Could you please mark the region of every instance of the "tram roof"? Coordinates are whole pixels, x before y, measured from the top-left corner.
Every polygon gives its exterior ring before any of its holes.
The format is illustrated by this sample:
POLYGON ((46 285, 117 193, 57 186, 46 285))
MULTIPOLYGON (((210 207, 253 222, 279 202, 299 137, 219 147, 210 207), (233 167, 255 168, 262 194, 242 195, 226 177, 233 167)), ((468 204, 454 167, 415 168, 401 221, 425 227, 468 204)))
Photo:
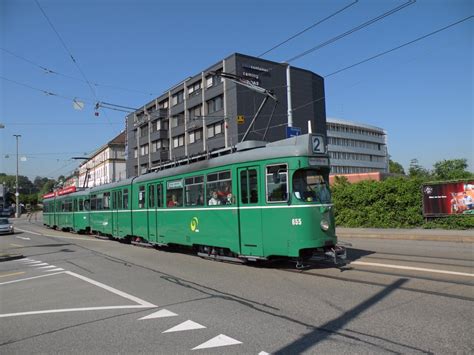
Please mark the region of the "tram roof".
POLYGON ((249 163, 262 160, 273 159, 283 157, 314 156, 312 148, 312 134, 306 134, 274 142, 268 143, 263 147, 241 151, 230 154, 188 164, 164 170, 145 174, 133 179, 133 182, 141 182, 176 175, 184 174, 211 168, 241 163, 249 163))

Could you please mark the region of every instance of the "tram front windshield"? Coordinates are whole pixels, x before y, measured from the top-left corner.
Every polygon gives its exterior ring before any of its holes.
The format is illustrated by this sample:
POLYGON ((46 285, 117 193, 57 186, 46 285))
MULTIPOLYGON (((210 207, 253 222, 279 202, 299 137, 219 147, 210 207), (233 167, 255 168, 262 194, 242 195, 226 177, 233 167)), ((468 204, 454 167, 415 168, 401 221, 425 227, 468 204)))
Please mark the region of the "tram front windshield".
POLYGON ((316 169, 298 169, 293 175, 293 195, 299 200, 307 202, 330 203, 331 199, 330 191, 328 185, 327 178, 327 174, 323 174, 322 170, 316 169))

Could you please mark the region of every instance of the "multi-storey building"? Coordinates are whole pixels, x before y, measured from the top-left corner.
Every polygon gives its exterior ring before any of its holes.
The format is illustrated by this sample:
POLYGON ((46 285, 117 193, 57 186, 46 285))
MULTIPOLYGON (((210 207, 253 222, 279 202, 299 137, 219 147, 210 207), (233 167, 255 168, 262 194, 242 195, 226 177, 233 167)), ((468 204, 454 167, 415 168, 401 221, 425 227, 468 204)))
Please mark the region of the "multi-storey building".
POLYGON ((330 156, 331 170, 331 174, 339 175, 344 174, 366 173, 373 172, 388 173, 389 159, 387 148, 387 132, 381 128, 365 124, 362 124, 335 118, 327 118, 327 129, 328 151, 330 156))
POLYGON ((288 126, 301 130, 301 134, 308 133, 308 121, 311 121, 313 132, 326 135, 324 80, 321 76, 306 70, 241 54, 235 53, 204 70, 184 80, 138 110, 127 116, 127 177, 139 175, 153 169, 165 162, 188 158, 201 154, 214 152, 231 147, 241 141, 263 101, 265 96, 231 80, 222 78, 219 74, 223 72, 236 75, 245 81, 272 91, 277 99, 276 103, 271 97, 262 108, 246 139, 274 141, 286 138, 288 126))
POLYGON ((120 134, 103 146, 101 147, 88 158, 88 160, 82 163, 79 168, 79 176, 78 183, 79 187, 92 187, 108 183, 119 181, 126 178, 125 142, 125 132, 121 132, 120 134))

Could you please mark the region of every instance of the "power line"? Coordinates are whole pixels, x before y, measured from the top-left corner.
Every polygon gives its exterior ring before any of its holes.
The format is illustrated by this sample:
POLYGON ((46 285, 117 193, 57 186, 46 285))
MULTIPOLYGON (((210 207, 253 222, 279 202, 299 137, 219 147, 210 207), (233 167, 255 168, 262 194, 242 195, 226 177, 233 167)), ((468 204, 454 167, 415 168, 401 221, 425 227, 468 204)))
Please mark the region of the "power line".
POLYGON ((61 44, 68 54, 74 64, 88 85, 94 97, 95 98, 96 98, 96 94, 90 82, 87 78, 85 74, 82 70, 74 57, 64 41, 49 18, 40 4, 38 0, 34 0, 45 18, 56 35, 61 44))
POLYGON ((362 29, 391 15, 416 2, 416 0, 408 0, 407 2, 400 5, 366 22, 347 31, 324 42, 291 58, 285 61, 288 63, 298 59, 326 46, 339 40, 362 29))
POLYGON ((291 36, 287 39, 283 41, 271 48, 259 55, 258 56, 259 58, 268 53, 272 51, 286 43, 297 37, 310 30, 324 22, 344 11, 350 7, 356 4, 359 0, 356 0, 351 3, 345 6, 339 10, 309 26, 297 33, 291 36))
POLYGON ((414 43, 424 39, 445 30, 457 25, 463 22, 473 18, 472 14, 471 16, 467 17, 456 22, 434 31, 410 41, 398 46, 370 57, 361 61, 331 73, 324 76, 324 78, 337 74, 341 72, 362 64, 397 50, 414 43))
MULTIPOLYGON (((4 48, 0 48, 3 51, 14 57, 30 64, 42 70, 48 74, 52 74, 64 77, 70 79, 87 83, 87 82, 79 78, 68 75, 49 68, 35 62, 29 59, 12 52, 4 48)), ((91 82, 94 86, 99 87, 108 87, 114 89, 126 91, 131 92, 135 92, 144 94, 150 96, 157 95, 154 93, 150 93, 134 89, 126 88, 121 87, 108 84, 104 84, 93 82, 91 82)))

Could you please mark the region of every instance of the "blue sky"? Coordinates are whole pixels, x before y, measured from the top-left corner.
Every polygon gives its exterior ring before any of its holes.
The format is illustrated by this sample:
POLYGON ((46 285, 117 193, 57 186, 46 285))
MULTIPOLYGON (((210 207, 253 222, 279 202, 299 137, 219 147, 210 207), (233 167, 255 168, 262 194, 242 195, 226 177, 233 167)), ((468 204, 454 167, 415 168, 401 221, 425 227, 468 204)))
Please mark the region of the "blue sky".
MULTIPOLYGON (((105 85, 93 85, 98 100, 133 107, 139 107, 190 75, 195 74, 234 52, 257 56, 285 39, 347 5, 353 0, 236 1, 68 0, 37 0, 51 21, 89 81, 105 85)), ((469 170, 474 171, 473 126, 473 18, 428 38, 356 67, 325 78, 327 117, 335 117, 382 127, 388 132, 389 154, 406 168, 414 157, 427 169, 441 159, 468 158, 469 170)), ((21 134, 19 155, 27 158, 20 163, 20 175, 55 177, 70 174, 79 163, 70 157, 91 153, 124 129, 125 113, 102 110, 97 118, 93 109, 94 96, 34 0, 1 0, 0 6, 0 73, 4 79, 0 79, 0 122, 6 126, 0 130, 0 172, 14 175, 16 167, 14 134, 21 134), (87 104, 83 111, 74 110, 70 98, 82 98, 87 104), (10 53, 61 74, 50 74, 10 53), (31 88, 45 90, 60 96, 47 95, 31 88)), ((359 31, 292 62, 292 65, 310 70, 323 76, 441 28, 473 14, 473 0, 418 0, 413 4, 359 31)), ((264 56, 267 60, 285 61, 401 4, 407 0, 360 0, 345 11, 264 56)))

